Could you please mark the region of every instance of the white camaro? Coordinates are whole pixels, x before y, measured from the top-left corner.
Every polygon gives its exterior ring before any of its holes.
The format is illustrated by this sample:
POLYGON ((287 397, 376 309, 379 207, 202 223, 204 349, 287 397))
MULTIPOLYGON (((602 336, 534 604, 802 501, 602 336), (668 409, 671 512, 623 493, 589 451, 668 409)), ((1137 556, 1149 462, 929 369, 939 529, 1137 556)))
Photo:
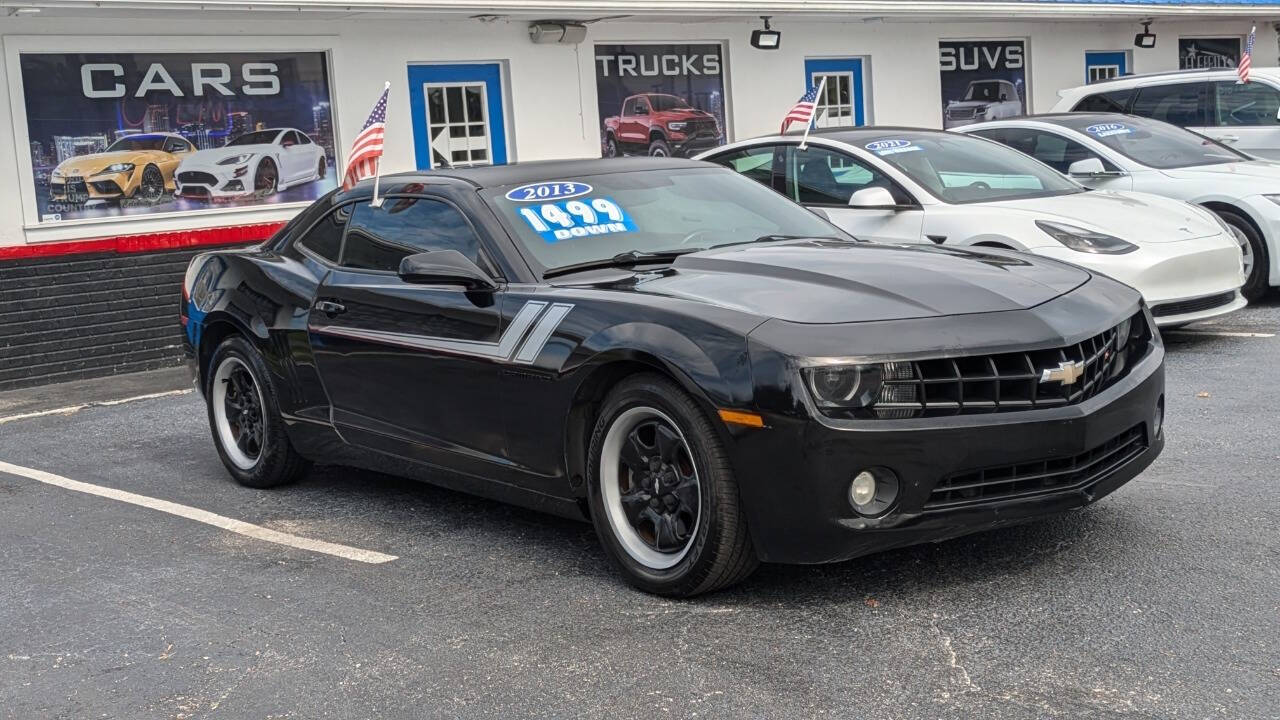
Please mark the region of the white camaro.
POLYGON ((1247 304, 1238 291, 1243 282, 1241 250, 1229 228, 1213 213, 1190 204, 1143 193, 1091 191, 1044 164, 998 143, 952 132, 904 128, 870 127, 817 133, 803 149, 797 136, 771 136, 724 146, 698 157, 729 167, 827 215, 834 223, 865 240, 899 243, 931 242, 951 246, 991 246, 1015 249, 1067 261, 1124 281, 1142 292, 1159 326, 1174 326, 1231 312, 1247 304))
POLYGON ((1270 286, 1280 286, 1280 162, 1253 159, 1204 136, 1160 121, 1125 115, 1098 113, 1074 113, 1037 116, 970 126, 960 131, 998 141, 1028 154, 1094 189, 1135 190, 1195 203, 1215 212, 1231 227, 1242 247, 1247 278, 1242 291, 1247 298, 1257 298, 1270 286))
POLYGON ((235 198, 253 195, 266 196, 289 187, 321 179, 326 175, 327 163, 324 149, 299 130, 288 128, 277 128, 249 132, 232 139, 224 147, 198 151, 183 159, 175 174, 176 194, 183 197, 205 199, 235 198))

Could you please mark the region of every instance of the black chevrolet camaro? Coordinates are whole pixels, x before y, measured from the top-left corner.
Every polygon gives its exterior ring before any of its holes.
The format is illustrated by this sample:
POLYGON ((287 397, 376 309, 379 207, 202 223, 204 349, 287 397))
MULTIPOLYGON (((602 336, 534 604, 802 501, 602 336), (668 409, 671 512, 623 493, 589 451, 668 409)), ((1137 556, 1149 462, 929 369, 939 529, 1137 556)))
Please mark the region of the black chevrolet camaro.
POLYGON ((381 203, 372 204, 368 184, 321 198, 260 247, 205 253, 193 260, 184 283, 181 320, 218 452, 236 481, 256 488, 294 481, 314 462, 358 466, 411 477, 593 522, 604 548, 630 582, 653 593, 685 597, 741 581, 761 562, 811 563, 841 560, 888 548, 947 538, 1084 506, 1113 491, 1149 465, 1163 447, 1163 347, 1137 291, 1077 267, 1006 251, 876 245, 857 242, 812 212, 729 170, 691 161, 638 158, 537 163, 385 176, 381 203))

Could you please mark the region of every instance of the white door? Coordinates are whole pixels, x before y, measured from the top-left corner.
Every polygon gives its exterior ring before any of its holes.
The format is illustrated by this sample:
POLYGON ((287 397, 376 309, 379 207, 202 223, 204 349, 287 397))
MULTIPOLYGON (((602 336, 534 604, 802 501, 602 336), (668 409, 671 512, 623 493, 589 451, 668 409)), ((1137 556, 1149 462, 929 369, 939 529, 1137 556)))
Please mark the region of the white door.
POLYGON ((303 177, 310 173, 311 169, 306 166, 310 164, 311 153, 307 146, 302 145, 296 132, 290 130, 284 134, 281 140, 282 150, 281 154, 283 167, 281 169, 282 179, 289 184, 297 182, 303 177))
POLYGON ((822 209, 835 224, 860 239, 894 243, 916 243, 925 241, 921 235, 924 213, 908 193, 882 173, 850 155, 823 147, 810 145, 803 150, 794 145, 787 148, 784 161, 785 194, 803 205, 822 209), (848 207, 848 201, 855 191, 878 186, 887 190, 901 206, 887 209, 857 209, 848 207))
POLYGON ((1261 80, 1255 79, 1245 84, 1237 84, 1232 81, 1217 81, 1212 84, 1212 96, 1210 126, 1200 129, 1203 133, 1241 152, 1273 160, 1280 159, 1280 90, 1261 80))

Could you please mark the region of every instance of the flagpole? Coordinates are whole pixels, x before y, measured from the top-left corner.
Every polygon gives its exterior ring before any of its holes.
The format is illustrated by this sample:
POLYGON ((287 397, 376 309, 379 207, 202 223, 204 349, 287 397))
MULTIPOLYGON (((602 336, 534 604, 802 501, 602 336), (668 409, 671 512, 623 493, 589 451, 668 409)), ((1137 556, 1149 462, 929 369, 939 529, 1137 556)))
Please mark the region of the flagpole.
POLYGON ((818 105, 822 99, 825 86, 826 76, 824 75, 821 79, 815 99, 813 113, 809 121, 806 125, 806 128, 798 147, 800 150, 805 150, 808 136, 813 125, 816 122, 818 105))
MULTIPOLYGON (((381 207, 383 199, 379 197, 380 177, 380 169, 382 152, 378 156, 375 160, 375 177, 370 205, 376 208, 381 207)), ((387 81, 384 87, 384 93, 389 90, 391 83, 387 81)), ((389 92, 388 94, 388 105, 389 103, 389 92)))

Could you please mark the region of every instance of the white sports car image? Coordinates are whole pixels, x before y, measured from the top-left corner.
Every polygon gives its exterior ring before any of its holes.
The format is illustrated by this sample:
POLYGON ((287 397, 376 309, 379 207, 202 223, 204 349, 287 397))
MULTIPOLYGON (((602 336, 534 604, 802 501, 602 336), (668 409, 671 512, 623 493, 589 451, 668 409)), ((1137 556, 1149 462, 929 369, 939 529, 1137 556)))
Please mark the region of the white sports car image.
POLYGON ((276 128, 249 132, 234 138, 223 147, 198 151, 182 160, 175 175, 178 196, 199 199, 220 199, 271 195, 286 188, 322 179, 328 170, 324 149, 303 132, 292 128, 276 128))
POLYGON ((1205 136, 1160 121, 1125 115, 1101 113, 1068 113, 980 124, 964 128, 964 132, 1001 142, 1057 169, 1090 188, 1112 190, 1137 190, 1193 203, 1211 210, 1229 225, 1242 248, 1246 277, 1243 293, 1250 299, 1260 297, 1268 288, 1280 285, 1280 162, 1254 159, 1205 136))
POLYGON ((815 132, 802 148, 799 136, 772 136, 736 143, 699 156, 740 172, 829 217, 832 222, 861 239, 879 242, 1001 247, 1059 259, 1108 275, 1141 291, 1159 326, 1176 326, 1229 313, 1247 304, 1239 291, 1244 281, 1242 254, 1232 231, 1213 213, 1190 204, 1145 193, 1092 191, 1031 157, 994 142, 959 133, 909 128, 868 127, 815 132))

